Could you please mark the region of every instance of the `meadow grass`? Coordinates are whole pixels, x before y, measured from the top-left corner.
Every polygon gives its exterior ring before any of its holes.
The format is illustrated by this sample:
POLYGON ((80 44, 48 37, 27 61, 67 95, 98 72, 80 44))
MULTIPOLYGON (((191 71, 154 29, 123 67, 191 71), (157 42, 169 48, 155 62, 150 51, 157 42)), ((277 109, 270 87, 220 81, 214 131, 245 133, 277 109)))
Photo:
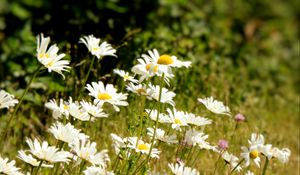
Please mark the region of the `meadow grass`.
MULTIPOLYGON (((196 63, 186 70, 176 70, 175 78, 171 80, 169 89, 176 93, 175 101, 177 110, 187 111, 214 120, 211 125, 199 128, 209 135, 208 142, 213 145, 217 145, 219 139, 225 139, 229 141, 228 151, 239 156, 241 145, 246 145, 251 133, 259 133, 265 136, 266 142, 278 147, 288 147, 292 152, 290 159, 287 164, 282 164, 273 158, 267 170, 271 174, 296 174, 299 167, 298 158, 298 145, 299 132, 292 131, 299 131, 299 118, 295 117, 298 112, 297 101, 288 93, 280 97, 281 92, 291 92, 289 82, 277 89, 273 96, 269 94, 269 87, 264 85, 262 89, 257 90, 248 83, 249 79, 244 78, 248 76, 246 71, 247 67, 231 67, 226 64, 226 60, 218 60, 214 63, 210 62, 210 67, 205 67, 196 63), (213 96, 223 100, 232 110, 232 117, 214 114, 206 109, 204 105, 197 102, 197 97, 213 96), (236 113, 242 113, 246 118, 245 122, 237 123, 233 117, 236 113), (222 73, 233 71, 229 74, 222 73)), ((144 155, 141 160, 138 154, 127 161, 118 159, 111 146, 112 142, 110 134, 115 133, 122 137, 135 136, 142 130, 142 138, 146 138, 146 127, 153 126, 155 122, 151 121, 144 112, 145 108, 149 108, 157 104, 142 97, 130 93, 128 97, 129 106, 121 108, 120 112, 114 111, 112 107, 108 105, 102 106, 110 117, 98 119, 94 122, 83 122, 69 118, 76 128, 80 128, 85 134, 89 135, 91 140, 97 142, 98 150, 108 149, 111 162, 108 167, 112 168, 116 160, 120 161, 115 169, 115 173, 126 174, 138 174, 142 171, 148 171, 164 173, 169 172, 167 164, 180 158, 187 166, 191 166, 196 169, 202 174, 213 174, 215 170, 217 174, 226 174, 230 172, 230 167, 223 166, 224 162, 219 160, 218 154, 208 150, 199 150, 188 147, 164 144, 159 144, 160 158, 151 160, 140 169, 136 169, 143 164, 144 155), (140 131, 141 120, 144 125, 140 131)), ((1 141, 5 144, 1 154, 14 158, 18 149, 26 149, 25 138, 38 138, 42 140, 48 140, 51 145, 58 145, 58 143, 48 131, 50 127, 56 120, 50 116, 53 115, 41 105, 35 105, 26 100, 13 120, 6 140, 1 141)), ((67 100, 69 94, 75 100, 83 99, 91 100, 86 89, 82 88, 81 82, 73 80, 72 73, 66 75, 66 84, 71 82, 75 84, 70 88, 69 93, 54 93, 54 98, 67 100)), ((95 66, 91 71, 90 77, 87 83, 91 81, 103 80, 107 82, 117 82, 117 88, 126 92, 122 78, 111 74, 109 79, 97 74, 99 68, 95 66)), ((8 111, 2 111, 2 129, 7 124, 13 110, 9 109, 8 111)), ((263 170, 252 164, 249 169, 259 175, 263 170)), ((80 165, 72 164, 73 168, 69 173, 78 173, 80 165)), ((50 174, 54 172, 46 168, 41 168, 40 174, 50 174)), ((160 77, 152 79, 154 85, 161 83, 160 77)), ((43 101, 47 102, 52 97, 41 95, 43 101)), ((170 129, 169 125, 159 124, 159 128, 170 129)), ((83 65, 82 71, 87 71, 89 60, 87 60, 85 68, 83 65)), ((18 160, 19 167, 30 170, 18 160)), ((162 105, 163 112, 170 105, 162 105)), ((65 165, 59 172, 64 173, 65 165)), ((25 99, 31 98, 26 94, 25 99)), ((172 133, 176 133, 175 129, 172 133)))

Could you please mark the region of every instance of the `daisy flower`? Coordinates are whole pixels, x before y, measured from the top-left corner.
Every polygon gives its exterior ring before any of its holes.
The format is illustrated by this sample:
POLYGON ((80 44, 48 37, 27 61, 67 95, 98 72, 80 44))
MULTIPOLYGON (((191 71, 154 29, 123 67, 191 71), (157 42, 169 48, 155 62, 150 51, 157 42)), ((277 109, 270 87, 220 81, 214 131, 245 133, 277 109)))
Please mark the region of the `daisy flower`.
POLYGON ((181 130, 180 126, 188 126, 187 121, 187 117, 186 113, 185 113, 182 111, 177 111, 174 107, 172 111, 169 107, 167 110, 169 119, 172 124, 172 128, 177 130, 181 130))
POLYGON ((149 50, 148 52, 149 56, 147 55, 151 62, 153 62, 159 65, 160 66, 159 69, 162 68, 164 73, 166 71, 163 69, 167 69, 168 68, 164 66, 175 67, 179 68, 182 67, 190 67, 191 63, 190 61, 182 61, 178 60, 176 56, 166 55, 168 54, 160 55, 156 49, 151 50, 153 51, 149 50))
POLYGON ((245 166, 248 167, 250 164, 250 160, 253 160, 255 164, 259 167, 260 167, 260 160, 261 160, 259 156, 260 153, 257 146, 255 145, 253 146, 251 146, 248 148, 244 146, 241 147, 241 148, 243 152, 241 153, 241 157, 244 158, 245 162, 245 166))
POLYGON ((152 89, 147 88, 147 86, 146 85, 138 84, 136 85, 130 82, 126 87, 128 88, 125 88, 129 91, 130 91, 140 96, 140 95, 149 96, 152 91, 150 90, 152 89))
MULTIPOLYGON (((138 62, 138 64, 134 66, 131 70, 133 72, 141 76, 139 80, 139 82, 145 81, 144 80, 154 76, 162 76, 162 72, 160 71, 159 70, 158 64, 155 63, 150 61, 150 57, 147 55, 143 54, 142 57, 137 60, 138 62)), ((164 72, 164 80, 167 84, 169 83, 169 79, 174 77, 174 76, 171 71, 171 69, 169 69, 169 72, 164 72)))
POLYGON ((0 90, 0 109, 5 108, 7 108, 15 106, 18 102, 18 100, 14 98, 14 96, 10 94, 3 90, 0 90))
POLYGON ((72 147, 72 152, 76 153, 74 154, 76 155, 82 159, 87 161, 93 164, 94 165, 98 165, 104 167, 106 167, 106 163, 110 161, 109 157, 107 153, 109 151, 105 150, 100 151, 102 152, 97 152, 96 145, 96 143, 94 142, 86 141, 77 139, 76 142, 73 143, 71 147, 72 147))
POLYGON ((195 146, 196 145, 200 147, 200 149, 205 149, 209 150, 214 149, 208 142, 206 142, 207 137, 208 139, 208 135, 206 135, 202 132, 198 131, 194 129, 188 129, 190 130, 186 131, 184 139, 184 143, 188 144, 186 145, 191 145, 195 146))
MULTIPOLYGON (((26 151, 20 150, 19 152, 18 150, 18 155, 17 157, 23 161, 31 165, 31 166, 35 166, 35 167, 39 166, 40 163, 41 162, 36 159, 30 154, 27 155, 25 152, 26 151)), ((48 167, 52 168, 54 166, 52 165, 48 165, 43 163, 41 166, 44 167, 48 167)))
POLYGON ((60 74, 65 78, 64 73, 63 75, 62 71, 69 71, 66 69, 71 68, 67 65, 69 65, 69 61, 65 60, 62 60, 62 58, 66 55, 64 54, 60 54, 58 55, 59 48, 56 45, 56 44, 53 45, 47 50, 50 40, 50 38, 48 37, 44 38, 43 34, 39 34, 41 35, 37 36, 37 58, 39 62, 45 66, 48 70, 48 72, 54 71, 60 74))
POLYGON ((84 121, 94 121, 94 118, 90 116, 88 112, 83 109, 82 108, 77 102, 75 103, 71 103, 69 106, 69 112, 71 116, 79 120, 84 121))
POLYGON ((277 158, 280 162, 285 163, 287 163, 291 154, 291 153, 290 149, 286 148, 281 149, 281 150, 277 148, 273 148, 272 153, 273 151, 273 157, 277 158))
POLYGON ((213 121, 204 117, 194 115, 196 114, 188 113, 186 119, 187 124, 198 126, 202 126, 211 124, 212 122, 213 121))
POLYGON ((113 72, 118 75, 122 77, 124 81, 124 82, 129 81, 135 83, 136 83, 139 81, 133 78, 135 77, 129 75, 129 72, 125 72, 124 70, 114 69, 113 72))
POLYGON ((112 47, 110 43, 104 42, 99 45, 100 41, 101 41, 100 39, 93 36, 94 35, 88 35, 90 36, 85 36, 81 38, 80 39, 79 43, 81 43, 85 44, 91 54, 95 56, 99 59, 100 59, 104 56, 112 56, 117 57, 116 52, 117 51, 113 48, 112 47))
POLYGON ((82 133, 81 132, 81 131, 75 128, 74 127, 71 123, 68 123, 65 125, 59 122, 56 122, 50 127, 49 132, 53 134, 56 139, 67 143, 70 144, 71 144, 76 140, 74 139, 86 140, 90 137, 82 133))
MULTIPOLYGON (((161 123, 170 123, 172 122, 169 117, 165 114, 163 113, 159 113, 158 122, 161 123)), ((156 121, 157 117, 157 115, 158 111, 154 109, 154 110, 147 109, 145 110, 151 120, 156 121)))
POLYGON ((104 118, 108 117, 108 114, 104 113, 102 108, 93 104, 89 102, 87 102, 83 100, 83 101, 80 102, 81 105, 83 110, 85 111, 92 116, 96 118, 101 118, 105 117, 104 118))
POLYGON ((265 140, 263 135, 261 134, 252 133, 250 139, 251 140, 248 140, 249 145, 254 146, 254 145, 259 146, 264 145, 265 140))
MULTIPOLYGON (((129 148, 133 149, 137 152, 139 152, 143 154, 149 154, 151 145, 150 143, 147 143, 140 139, 139 141, 137 137, 129 137, 128 140, 129 144, 128 145, 129 148)), ((150 157, 153 158, 159 158, 159 155, 160 151, 156 148, 152 148, 150 157)))
POLYGON ((229 107, 226 106, 221 102, 213 99, 213 97, 207 97, 203 99, 199 98, 198 99, 199 102, 205 105, 206 108, 212 112, 218 114, 222 114, 226 115, 231 116, 231 115, 229 107))
POLYGON ((33 142, 31 139, 27 138, 26 141, 30 149, 29 152, 39 159, 42 160, 52 163, 61 162, 68 162, 71 160, 69 159, 72 155, 69 152, 65 151, 59 151, 59 149, 53 146, 49 146, 48 142, 44 141, 41 143, 36 139, 35 138, 33 142))
POLYGON ((126 148, 127 148, 127 138, 122 138, 117 135, 113 133, 111 134, 110 135, 112 139, 113 143, 112 147, 113 146, 116 153, 117 154, 119 154, 120 150, 126 148))
POLYGON ((128 106, 128 103, 126 102, 127 98, 127 94, 119 93, 117 93, 117 89, 111 84, 107 84, 105 87, 104 85, 100 80, 98 83, 94 82, 90 83, 92 84, 87 84, 87 87, 86 87, 89 91, 90 93, 88 94, 92 96, 95 98, 94 101, 98 106, 102 106, 105 102, 109 103, 113 106, 116 111, 118 111, 120 110, 118 106, 128 106))
MULTIPOLYGON (((176 144, 178 143, 177 136, 174 134, 170 136, 166 135, 164 130, 157 128, 156 130, 156 134, 155 139, 156 139, 169 144, 176 144)), ((147 134, 152 137, 154 136, 154 129, 152 128, 147 128, 147 134)))
POLYGON ((265 156, 270 160, 273 156, 273 151, 272 146, 271 144, 267 144, 265 145, 259 145, 258 148, 259 152, 263 154, 265 156))
POLYGON ((15 160, 13 160, 9 162, 8 158, 4 158, 4 160, 0 155, 0 174, 3 174, 1 173, 8 175, 23 175, 23 173, 19 172, 20 168, 17 168, 15 165, 16 161, 15 163, 15 160))
POLYGON ((172 174, 177 175, 200 175, 200 174, 197 170, 186 166, 182 163, 178 163, 174 164, 169 163, 168 166, 171 170, 172 174))
MULTIPOLYGON (((173 92, 168 90, 169 89, 163 88, 162 89, 160 102, 163 103, 167 103, 173 106, 175 106, 175 101, 174 103, 173 98, 177 95, 173 92)), ((155 99, 157 101, 159 100, 160 88, 160 86, 156 85, 157 86, 151 85, 149 85, 150 90, 151 88, 151 93, 150 95, 151 99, 155 99)))
POLYGON ((62 115, 66 116, 68 119, 69 113, 69 104, 72 103, 72 99, 70 96, 69 101, 65 101, 62 99, 59 100, 59 104, 57 103, 55 99, 50 100, 50 101, 45 104, 45 107, 51 110, 52 110, 52 114, 53 118, 58 119, 58 118, 62 118, 62 115))

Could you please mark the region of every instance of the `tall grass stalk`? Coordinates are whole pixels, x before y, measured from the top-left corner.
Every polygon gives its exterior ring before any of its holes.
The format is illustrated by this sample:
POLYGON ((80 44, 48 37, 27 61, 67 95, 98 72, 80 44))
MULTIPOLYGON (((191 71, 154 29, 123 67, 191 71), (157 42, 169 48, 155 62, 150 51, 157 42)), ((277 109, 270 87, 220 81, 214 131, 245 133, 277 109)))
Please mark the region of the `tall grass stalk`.
POLYGON ((157 115, 156 119, 155 124, 153 135, 150 148, 149 153, 147 157, 146 163, 147 162, 148 162, 150 158, 150 157, 153 147, 156 135, 156 133, 158 125, 159 115, 161 111, 161 104, 160 104, 162 92, 164 80, 164 74, 163 72, 160 82, 160 86, 159 84, 160 88, 158 102, 159 102, 158 105, 157 115))
POLYGON ((262 175, 265 175, 266 173, 267 168, 269 163, 269 160, 267 156, 266 155, 265 160, 266 158, 263 170, 262 175))
MULTIPOLYGON (((149 153, 146 158, 147 159, 144 159, 136 169, 134 172, 134 174, 138 172, 144 165, 145 163, 149 162, 149 161, 153 147, 155 139, 157 127, 158 127, 158 122, 159 116, 161 109, 161 105, 160 103, 161 99, 162 91, 164 80, 164 73, 163 73, 161 78, 159 86, 160 86, 159 95, 159 96, 158 100, 157 100, 159 104, 158 105, 157 115, 156 119, 155 124, 153 135, 151 142, 151 144, 150 148, 149 153)), ((155 103, 153 106, 154 107, 155 103)), ((153 107, 151 110, 152 111, 153 107)))
POLYGON ((238 167, 245 159, 241 159, 241 161, 231 170, 230 175, 234 173, 234 172, 238 167))
POLYGON ((84 94, 82 92, 84 89, 89 76, 91 71, 92 70, 95 59, 96 56, 94 56, 91 61, 88 71, 85 77, 83 82, 82 83, 82 88, 80 94, 84 94))
POLYGON ((37 175, 40 168, 41 168, 43 161, 44 160, 41 160, 36 170, 35 175, 37 175))
POLYGON ((3 141, 7 140, 6 139, 6 137, 11 123, 13 118, 16 114, 23 101, 23 100, 29 89, 36 76, 37 76, 42 67, 42 65, 41 63, 37 69, 36 69, 31 78, 28 84, 27 85, 27 86, 23 92, 20 98, 19 102, 16 107, 13 113, 10 117, 5 129, 2 134, 1 139, 2 137, 1 151, 2 149, 3 144, 4 146, 3 141))

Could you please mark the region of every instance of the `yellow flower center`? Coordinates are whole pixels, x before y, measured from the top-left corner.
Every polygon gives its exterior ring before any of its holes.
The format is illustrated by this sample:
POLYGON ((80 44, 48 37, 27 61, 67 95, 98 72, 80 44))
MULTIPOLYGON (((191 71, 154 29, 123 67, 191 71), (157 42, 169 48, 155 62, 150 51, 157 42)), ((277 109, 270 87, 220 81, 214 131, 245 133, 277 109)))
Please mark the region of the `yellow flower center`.
POLYGON ((152 72, 157 72, 158 71, 158 67, 156 64, 154 67, 154 65, 150 63, 146 65, 146 70, 149 71, 151 69, 152 72))
POLYGON ((137 148, 140 150, 146 151, 149 150, 149 146, 145 145, 147 144, 141 143, 143 144, 138 144, 137 148))
POLYGON ((98 51, 100 49, 97 47, 92 48, 93 51, 98 51))
POLYGON ((40 58, 49 58, 49 54, 45 53, 47 54, 41 53, 37 56, 40 58))
POLYGON ((80 153, 79 157, 83 158, 84 159, 88 159, 90 155, 89 152, 84 152, 80 153))
POLYGON ((130 78, 130 76, 129 75, 125 75, 122 77, 126 80, 130 78))
POLYGON ((68 105, 64 105, 63 108, 65 110, 69 109, 68 108, 68 105))
POLYGON ((180 119, 176 118, 175 117, 174 123, 177 124, 181 125, 182 123, 182 121, 180 119))
POLYGON ((99 100, 108 100, 112 98, 108 93, 99 93, 97 97, 99 100))
POLYGON ((54 63, 55 62, 51 61, 45 66, 49 67, 52 67, 54 63))
POLYGON ((147 93, 145 89, 141 88, 140 88, 136 90, 139 94, 146 94, 147 93))
POLYGON ((173 63, 173 58, 172 60, 171 56, 167 55, 163 55, 161 56, 160 56, 157 62, 157 64, 159 64, 168 65, 173 63))
POLYGON ((250 152, 250 158, 254 159, 258 157, 259 153, 257 150, 254 150, 250 152))

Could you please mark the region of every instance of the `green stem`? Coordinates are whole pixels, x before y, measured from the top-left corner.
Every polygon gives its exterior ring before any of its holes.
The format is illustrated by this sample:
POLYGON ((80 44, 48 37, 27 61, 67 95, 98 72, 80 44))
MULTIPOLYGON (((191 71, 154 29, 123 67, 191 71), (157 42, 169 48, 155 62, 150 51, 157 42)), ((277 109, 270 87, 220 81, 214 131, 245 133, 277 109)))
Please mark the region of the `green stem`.
MULTIPOLYGON (((64 145, 64 142, 59 140, 57 144, 60 152, 60 149, 61 151, 64 145)), ((56 163, 54 167, 55 171, 55 173, 53 174, 57 175, 60 164, 60 162, 59 162, 57 163, 56 163)))
POLYGON ((199 156, 200 156, 201 152, 201 149, 197 151, 199 152, 196 154, 196 156, 191 165, 192 168, 196 162, 197 161, 199 156))
MULTIPOLYGON (((140 123, 139 128, 138 139, 139 141, 142 135, 143 127, 143 118, 144 120, 143 114, 145 101, 145 97, 142 96, 142 100, 140 108, 140 113, 139 111, 140 116, 139 114, 140 118, 140 123)), ((139 142, 137 142, 136 147, 138 143, 139 142)))
MULTIPOLYGON (((84 90, 87 80, 91 71, 95 60, 95 56, 93 57, 91 62, 87 73, 82 84, 82 92, 84 90)), ((80 94, 82 94, 81 92, 80 94)))
POLYGON ((137 174, 137 173, 143 166, 142 165, 146 162, 147 158, 142 161, 142 162, 136 169, 133 173, 133 174, 137 174))
POLYGON ((29 89, 31 84, 39 72, 42 66, 42 63, 35 71, 30 80, 26 88, 23 92, 20 98, 19 102, 16 107, 13 113, 10 117, 5 129, 1 138, 2 138, 3 141, 6 140, 7 133, 9 129, 11 122, 13 118, 16 114, 18 110, 21 105, 25 95, 26 95, 29 89))
POLYGON ((266 159, 263 170, 262 175, 265 175, 266 173, 267 167, 269 163, 269 161, 268 157, 265 157, 266 159))
POLYGON ((120 161, 119 154, 118 154, 116 159, 112 167, 113 171, 114 173, 116 168, 117 168, 120 161))
POLYGON ((221 152, 218 157, 217 161, 215 163, 214 173, 212 174, 215 174, 218 166, 218 163, 221 157, 223 152, 221 152))
MULTIPOLYGON (((159 104, 158 106, 157 115, 155 123, 154 131, 152 139, 150 148, 149 153, 145 159, 145 160, 141 162, 139 166, 136 169, 133 174, 135 174, 142 168, 145 163, 149 162, 149 161, 153 147, 155 139, 157 127, 158 127, 158 122, 159 116, 161 109, 161 105, 159 104)), ((157 101, 160 102, 161 100, 162 91, 164 79, 164 73, 163 73, 161 78, 160 85, 159 97, 157 101)), ((153 107, 149 114, 149 116, 151 112, 152 112, 153 107)), ((153 106, 154 108, 155 102, 153 106)))
POLYGON ((245 159, 243 159, 231 170, 230 175, 235 171, 238 167, 245 159))
POLYGON ((85 160, 81 160, 83 161, 81 164, 80 169, 78 175, 81 175, 82 172, 84 167, 85 167, 86 161, 85 160))
POLYGON ((34 166, 31 166, 30 174, 33 174, 34 166))
POLYGON ((189 151, 186 159, 187 164, 190 162, 193 150, 194 150, 194 146, 192 146, 189 151))
MULTIPOLYGON (((155 126, 153 135, 150 148, 149 153, 147 157, 146 162, 148 162, 150 158, 154 143, 156 135, 156 133, 158 125, 159 116, 161 109, 161 105, 159 104, 158 106, 157 115, 155 123, 155 126)), ((164 74, 163 72, 160 83, 160 88, 158 102, 162 101, 161 100, 162 91, 163 87, 164 78, 164 74)))
POLYGON ((35 175, 37 175, 40 168, 41 168, 43 161, 44 160, 41 160, 36 170, 36 171, 35 175))

